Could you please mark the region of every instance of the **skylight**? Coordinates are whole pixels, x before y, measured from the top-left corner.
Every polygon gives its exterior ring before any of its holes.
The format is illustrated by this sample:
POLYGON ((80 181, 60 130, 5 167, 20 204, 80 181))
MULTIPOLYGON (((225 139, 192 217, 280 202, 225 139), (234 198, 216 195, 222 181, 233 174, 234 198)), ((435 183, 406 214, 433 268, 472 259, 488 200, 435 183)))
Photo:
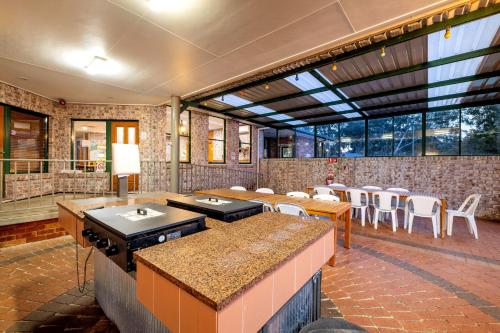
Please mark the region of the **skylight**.
MULTIPOLYGON (((250 101, 235 95, 228 94, 223 96, 215 98, 216 101, 230 105, 234 107, 238 107, 253 103, 250 101)), ((262 115, 276 112, 276 111, 267 107, 259 105, 253 107, 245 108, 245 110, 252 112, 256 114, 262 115)), ((275 120, 289 120, 287 119, 293 120, 294 118, 284 114, 278 114, 276 115, 266 116, 275 120)), ((291 125, 296 125, 305 124, 305 122, 297 120, 292 121, 294 122, 285 122, 291 125)))
MULTIPOLYGON (((439 31, 428 35, 428 61, 436 60, 464 53, 489 47, 493 40, 500 24, 500 14, 499 14, 467 23, 451 28, 451 36, 448 40, 443 38, 444 31, 439 31)), ((476 74, 484 57, 477 57, 428 69, 428 83, 468 76, 476 74)), ((457 93, 466 92, 469 88, 472 82, 466 82, 458 84, 428 89, 428 97, 434 97, 457 93)), ((433 107, 460 103, 463 98, 457 98, 445 100, 428 102, 428 107, 433 107)))

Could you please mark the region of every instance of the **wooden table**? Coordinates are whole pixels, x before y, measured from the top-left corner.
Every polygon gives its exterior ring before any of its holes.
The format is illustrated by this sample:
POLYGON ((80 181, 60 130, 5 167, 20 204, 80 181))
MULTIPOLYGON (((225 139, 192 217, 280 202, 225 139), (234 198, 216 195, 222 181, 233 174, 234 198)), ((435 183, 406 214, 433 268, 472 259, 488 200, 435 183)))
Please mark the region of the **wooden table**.
MULTIPOLYGON (((446 198, 440 194, 427 193, 419 192, 409 192, 390 191, 399 195, 400 200, 406 201, 407 198, 412 195, 424 195, 436 197, 441 201, 440 210, 440 233, 441 239, 444 239, 445 237, 446 216, 447 202, 446 198)), ((346 191, 351 188, 347 187, 343 187, 322 185, 317 185, 315 186, 309 186, 305 189, 307 193, 311 193, 315 187, 323 187, 328 188, 332 190, 337 194, 338 194, 341 201, 347 201, 346 191)), ((375 190, 366 190, 370 197, 375 190)), ((405 204, 405 220, 407 211, 405 204)))
POLYGON ((221 189, 200 190, 195 192, 195 194, 202 195, 209 195, 226 198, 241 200, 260 200, 260 198, 271 195, 267 193, 263 193, 252 191, 241 191, 221 188, 221 189))
MULTIPOLYGON (((351 231, 351 213, 350 215, 351 204, 347 202, 334 202, 304 198, 291 197, 284 195, 275 194, 258 198, 259 201, 265 202, 274 205, 277 203, 288 203, 300 205, 306 210, 308 214, 319 216, 325 216, 331 219, 335 224, 335 231, 334 250, 336 247, 338 230, 337 226, 341 216, 345 216, 344 248, 350 249, 351 231)), ((334 251, 334 256, 330 259, 329 264, 334 266, 335 260, 336 251, 334 251)))

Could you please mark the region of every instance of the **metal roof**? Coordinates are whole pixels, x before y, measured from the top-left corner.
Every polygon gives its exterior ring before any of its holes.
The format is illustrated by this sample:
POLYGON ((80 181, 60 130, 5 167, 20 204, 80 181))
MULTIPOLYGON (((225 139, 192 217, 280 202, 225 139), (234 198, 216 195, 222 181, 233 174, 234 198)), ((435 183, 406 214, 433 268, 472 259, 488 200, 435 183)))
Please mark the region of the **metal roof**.
POLYGON ((377 117, 425 111, 441 110, 475 105, 494 104, 500 102, 500 5, 483 17, 469 21, 461 19, 460 23, 451 27, 451 38, 445 39, 445 29, 425 31, 411 39, 405 39, 401 42, 382 44, 380 48, 373 48, 368 52, 360 48, 359 54, 337 59, 335 71, 330 63, 321 63, 304 71, 297 71, 288 76, 280 75, 276 78, 238 91, 222 92, 215 97, 205 100, 188 101, 189 105, 275 128, 286 128, 377 117))

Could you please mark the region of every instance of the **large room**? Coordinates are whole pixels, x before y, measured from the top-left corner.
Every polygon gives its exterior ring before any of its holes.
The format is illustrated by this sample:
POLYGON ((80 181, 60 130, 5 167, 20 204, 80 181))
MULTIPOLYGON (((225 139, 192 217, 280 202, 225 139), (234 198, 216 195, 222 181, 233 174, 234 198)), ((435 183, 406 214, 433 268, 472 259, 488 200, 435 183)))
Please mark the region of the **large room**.
POLYGON ((500 4, 493 0, 311 0, 217 0, 0 0, 0 280, 0 332, 179 333, 385 333, 389 332, 500 333, 500 4))

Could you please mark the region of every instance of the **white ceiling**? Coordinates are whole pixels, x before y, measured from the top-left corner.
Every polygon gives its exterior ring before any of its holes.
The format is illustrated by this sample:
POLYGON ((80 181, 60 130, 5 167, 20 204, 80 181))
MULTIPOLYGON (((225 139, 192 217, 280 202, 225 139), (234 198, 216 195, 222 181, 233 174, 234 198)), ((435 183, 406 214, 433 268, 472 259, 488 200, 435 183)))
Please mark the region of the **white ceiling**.
POLYGON ((63 98, 71 102, 146 104, 158 104, 169 101, 171 95, 185 96, 256 72, 341 43, 360 35, 388 26, 437 7, 456 2, 451 0, 362 0, 175 0, 166 1, 183 3, 187 7, 176 11, 155 12, 149 8, 147 0, 26 0, 20 1, 0 0, 0 80, 53 99, 63 98), (122 71, 113 75, 88 75, 81 65, 76 66, 67 60, 75 58, 75 54, 81 57, 103 56, 118 63, 122 71))

